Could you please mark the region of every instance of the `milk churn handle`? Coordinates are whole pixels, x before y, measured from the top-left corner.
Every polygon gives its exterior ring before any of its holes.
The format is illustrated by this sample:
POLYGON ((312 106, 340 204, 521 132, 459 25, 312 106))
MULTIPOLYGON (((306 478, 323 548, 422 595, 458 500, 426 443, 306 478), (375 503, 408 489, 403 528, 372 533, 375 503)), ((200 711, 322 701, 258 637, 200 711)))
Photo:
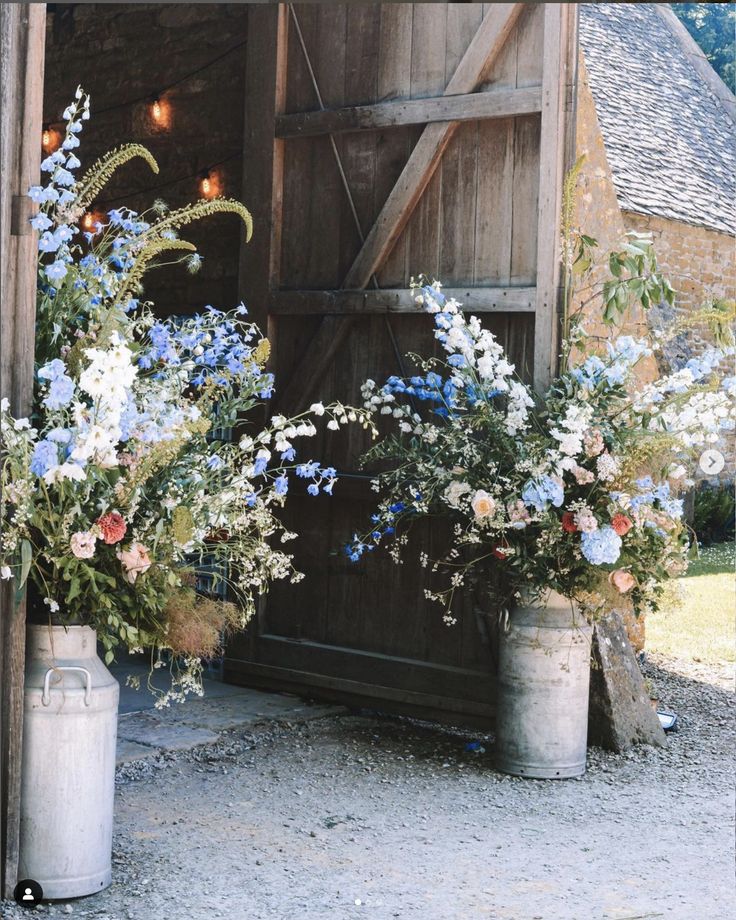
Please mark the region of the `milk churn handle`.
POLYGON ((85 679, 85 689, 84 702, 85 706, 89 706, 91 699, 91 675, 88 669, 77 666, 58 666, 47 670, 44 680, 42 698, 42 704, 47 707, 50 703, 50 681, 52 673, 63 671, 78 672, 84 675, 85 679))

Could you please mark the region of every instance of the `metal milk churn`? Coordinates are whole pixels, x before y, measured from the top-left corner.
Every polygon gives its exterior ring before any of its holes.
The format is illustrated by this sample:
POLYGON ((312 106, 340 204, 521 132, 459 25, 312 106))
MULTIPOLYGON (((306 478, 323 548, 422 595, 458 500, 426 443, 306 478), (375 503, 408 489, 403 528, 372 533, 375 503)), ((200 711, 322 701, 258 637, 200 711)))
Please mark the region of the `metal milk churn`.
POLYGON ((532 778, 570 778, 585 773, 592 627, 571 601, 552 591, 540 606, 520 606, 509 611, 508 629, 500 631, 496 736, 497 767, 504 772, 532 778))
POLYGON ((39 881, 46 899, 77 897, 100 891, 111 883, 111 862, 117 722, 119 686, 96 653, 96 632, 88 626, 28 625, 22 764, 19 877, 39 881))

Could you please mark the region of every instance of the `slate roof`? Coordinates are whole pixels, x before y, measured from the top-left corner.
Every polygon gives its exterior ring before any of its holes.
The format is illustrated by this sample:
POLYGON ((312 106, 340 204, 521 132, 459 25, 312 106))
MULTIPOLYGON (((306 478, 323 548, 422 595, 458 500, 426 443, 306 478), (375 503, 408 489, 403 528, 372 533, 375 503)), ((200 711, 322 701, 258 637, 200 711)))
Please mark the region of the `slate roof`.
POLYGON ((732 111, 727 108, 732 97, 709 67, 694 66, 686 44, 689 37, 678 34, 677 25, 668 21, 671 11, 657 11, 653 3, 589 3, 580 5, 580 43, 618 198, 621 209, 680 221, 734 234, 736 230, 736 134, 732 111))

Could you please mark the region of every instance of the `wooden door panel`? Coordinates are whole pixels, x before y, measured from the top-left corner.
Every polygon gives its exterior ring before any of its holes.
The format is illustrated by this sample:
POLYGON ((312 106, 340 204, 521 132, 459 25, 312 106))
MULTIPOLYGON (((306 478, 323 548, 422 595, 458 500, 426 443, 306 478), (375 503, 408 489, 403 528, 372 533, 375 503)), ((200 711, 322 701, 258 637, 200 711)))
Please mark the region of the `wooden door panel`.
MULTIPOLYGON (((360 382, 413 371, 407 352, 437 353, 432 325, 405 293, 411 275, 436 274, 502 341, 523 378, 543 384, 555 361, 559 192, 570 121, 565 102, 576 52, 574 4, 396 4, 301 4, 252 9, 248 72, 256 93, 247 97, 245 193, 255 213, 270 218, 255 229, 269 237, 243 258, 243 285, 256 291, 267 311, 278 388, 274 408, 288 413, 315 399, 358 401, 360 382), (247 166, 271 150, 271 163, 247 166)), ((370 441, 360 428, 321 434, 306 448, 315 458, 328 459, 343 475, 332 500, 294 495, 283 515, 300 537, 292 545, 297 567, 307 575, 298 585, 275 583, 247 635, 230 644, 224 672, 229 679, 476 724, 487 724, 493 713, 494 612, 479 613, 470 592, 457 596, 454 627, 443 624, 441 607, 426 601, 423 590, 438 578, 415 562, 420 549, 441 557, 451 535, 446 527, 419 522, 399 567, 378 550, 354 566, 340 550, 355 530, 366 528, 376 498, 355 465, 370 441)))

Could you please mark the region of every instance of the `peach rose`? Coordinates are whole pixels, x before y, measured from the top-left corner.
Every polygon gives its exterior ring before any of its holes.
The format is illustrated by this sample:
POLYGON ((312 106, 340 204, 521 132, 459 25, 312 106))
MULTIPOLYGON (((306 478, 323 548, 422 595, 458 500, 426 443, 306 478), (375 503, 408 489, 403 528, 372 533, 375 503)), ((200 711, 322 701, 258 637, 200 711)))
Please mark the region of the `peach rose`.
POLYGON ((609 577, 609 581, 621 594, 625 594, 633 588, 636 583, 636 580, 632 574, 623 569, 619 569, 612 572, 609 577))
POLYGON ((124 574, 127 581, 132 584, 136 581, 138 575, 145 573, 150 567, 152 563, 148 549, 140 543, 133 542, 127 550, 117 550, 117 556, 124 570, 124 574))
POLYGON ((484 490, 477 490, 471 501, 471 506, 476 518, 481 519, 491 517, 495 513, 496 507, 496 503, 492 497, 484 490))
POLYGON ((617 513, 612 517, 611 525, 614 530, 619 536, 623 536, 628 533, 632 526, 632 522, 630 518, 622 513, 617 513))

